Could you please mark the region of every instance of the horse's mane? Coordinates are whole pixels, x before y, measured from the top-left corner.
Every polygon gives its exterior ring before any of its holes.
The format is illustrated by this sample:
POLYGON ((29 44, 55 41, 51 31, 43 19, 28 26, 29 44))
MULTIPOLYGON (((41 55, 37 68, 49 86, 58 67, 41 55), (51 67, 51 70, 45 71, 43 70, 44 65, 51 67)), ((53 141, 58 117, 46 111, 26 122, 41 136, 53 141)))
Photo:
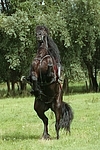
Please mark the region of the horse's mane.
POLYGON ((49 50, 53 55, 56 59, 57 57, 58 62, 62 61, 60 59, 60 57, 59 50, 57 46, 51 37, 48 35, 48 44, 49 50))
POLYGON ((49 31, 47 27, 43 25, 40 26, 39 24, 36 28, 36 32, 40 30, 45 30, 47 33, 47 39, 49 51, 49 53, 55 57, 56 59, 57 57, 58 62, 61 62, 59 51, 58 47, 57 46, 53 40, 49 35, 49 31))

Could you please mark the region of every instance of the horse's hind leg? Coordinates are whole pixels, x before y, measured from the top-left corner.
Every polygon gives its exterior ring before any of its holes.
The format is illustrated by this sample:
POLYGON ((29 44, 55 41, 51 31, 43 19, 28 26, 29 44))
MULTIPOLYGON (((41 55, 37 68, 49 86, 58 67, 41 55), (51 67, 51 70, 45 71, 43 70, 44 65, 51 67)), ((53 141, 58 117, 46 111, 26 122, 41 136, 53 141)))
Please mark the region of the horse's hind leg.
POLYGON ((56 105, 55 103, 53 108, 52 106, 52 111, 54 111, 56 120, 55 126, 57 137, 57 139, 59 139, 59 135, 60 125, 59 126, 61 115, 61 106, 59 102, 56 102, 56 105))
POLYGON ((60 108, 56 108, 55 114, 56 120, 56 122, 55 127, 57 135, 57 139, 59 139, 59 133, 60 127, 59 124, 61 115, 60 117, 61 108, 60 110, 60 108))
POLYGON ((59 93, 57 97, 56 98, 55 104, 54 105, 54 109, 52 106, 53 109, 52 110, 54 111, 56 119, 56 122, 55 127, 57 135, 57 139, 59 139, 59 135, 60 125, 60 121, 62 112, 61 105, 62 100, 60 87, 59 85, 58 88, 59 93))
POLYGON ((43 121, 44 125, 44 129, 42 137, 44 139, 49 139, 50 137, 50 135, 48 133, 48 119, 45 115, 44 112, 49 109, 45 107, 47 106, 40 100, 35 100, 34 107, 34 108, 37 113, 37 114, 42 121, 43 121))
POLYGON ((68 131, 70 136, 71 135, 70 126, 71 122, 69 121, 67 128, 66 135, 68 131))

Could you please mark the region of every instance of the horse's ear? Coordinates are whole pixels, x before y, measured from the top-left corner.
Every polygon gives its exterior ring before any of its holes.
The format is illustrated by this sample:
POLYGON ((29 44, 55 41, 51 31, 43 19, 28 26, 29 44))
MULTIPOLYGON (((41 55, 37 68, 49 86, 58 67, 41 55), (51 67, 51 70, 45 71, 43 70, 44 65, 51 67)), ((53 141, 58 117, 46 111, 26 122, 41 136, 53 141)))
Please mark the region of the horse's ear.
POLYGON ((40 30, 45 30, 48 35, 49 33, 49 32, 48 28, 44 25, 38 25, 35 30, 35 32, 39 31, 40 30))
POLYGON ((48 35, 49 33, 49 29, 45 26, 44 25, 45 30, 47 33, 48 35))

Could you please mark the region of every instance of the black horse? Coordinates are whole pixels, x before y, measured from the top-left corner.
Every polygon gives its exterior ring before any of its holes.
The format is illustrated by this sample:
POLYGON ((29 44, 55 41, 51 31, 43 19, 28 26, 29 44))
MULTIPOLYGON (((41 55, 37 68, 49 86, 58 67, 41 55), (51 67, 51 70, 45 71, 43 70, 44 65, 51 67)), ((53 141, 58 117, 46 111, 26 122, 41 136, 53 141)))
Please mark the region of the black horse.
POLYGON ((56 44, 53 41, 48 35, 48 29, 44 26, 37 26, 36 31, 36 35, 38 43, 38 48, 36 56, 32 62, 29 79, 31 83, 32 87, 32 92, 35 96, 35 99, 34 108, 37 113, 37 114, 44 124, 44 129, 42 137, 45 139, 49 139, 50 136, 48 132, 48 119, 45 114, 45 110, 46 112, 49 108, 54 112, 56 120, 55 127, 57 135, 57 139, 59 139, 59 132, 60 128, 65 128, 67 132, 68 130, 70 133, 70 125, 73 118, 73 113, 71 107, 66 103, 62 101, 63 96, 62 93, 62 89, 60 83, 58 82, 57 71, 57 62, 52 54, 50 54, 49 49, 50 49, 54 52, 55 50, 58 58, 60 60, 56 44))

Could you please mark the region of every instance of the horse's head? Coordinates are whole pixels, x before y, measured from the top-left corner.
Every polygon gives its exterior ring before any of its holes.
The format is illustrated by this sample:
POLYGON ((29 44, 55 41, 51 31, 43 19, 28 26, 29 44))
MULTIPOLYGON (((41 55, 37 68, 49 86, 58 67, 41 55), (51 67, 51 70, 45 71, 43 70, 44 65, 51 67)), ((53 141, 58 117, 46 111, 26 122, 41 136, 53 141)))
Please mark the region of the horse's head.
POLYGON ((37 26, 36 29, 36 37, 38 42, 44 42, 47 38, 48 33, 48 29, 44 26, 37 26))

